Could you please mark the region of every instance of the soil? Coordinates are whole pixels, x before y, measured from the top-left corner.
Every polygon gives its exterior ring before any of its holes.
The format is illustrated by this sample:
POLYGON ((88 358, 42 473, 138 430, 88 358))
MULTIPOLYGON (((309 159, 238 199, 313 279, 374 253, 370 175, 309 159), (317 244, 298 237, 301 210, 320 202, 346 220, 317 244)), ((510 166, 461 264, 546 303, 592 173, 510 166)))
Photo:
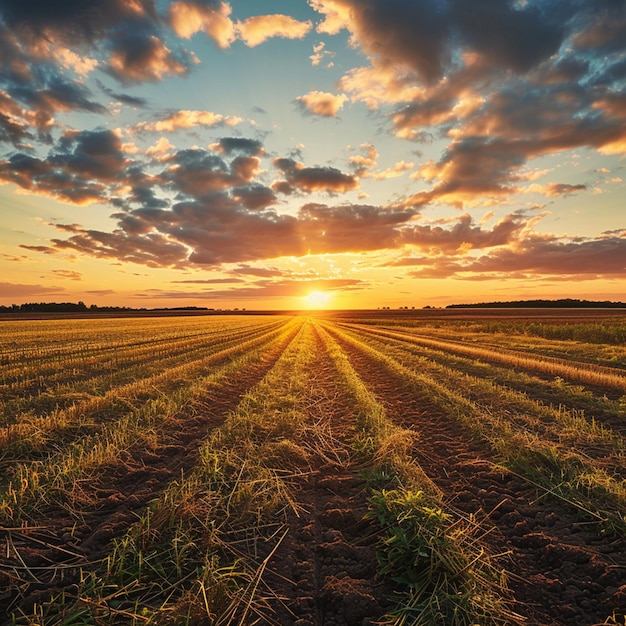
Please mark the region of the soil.
POLYGON ((537 489, 513 473, 496 468, 497 456, 489 446, 450 418, 425 395, 421 396, 405 389, 403 383, 351 345, 339 341, 365 384, 383 401, 391 421, 418 432, 419 444, 415 449, 415 457, 422 468, 444 494, 448 504, 462 513, 476 515, 494 554, 509 553, 503 565, 509 576, 508 585, 515 598, 514 610, 533 624, 549 626, 590 626, 603 623, 612 615, 623 621, 626 614, 626 542, 624 538, 598 532, 597 525, 585 519, 576 508, 537 489))
POLYGON ((111 540, 124 534, 150 501, 157 497, 168 483, 193 467, 198 459, 198 447, 211 431, 222 424, 230 412, 236 408, 244 394, 261 380, 272 367, 281 354, 279 349, 264 353, 259 361, 251 362, 238 371, 237 377, 214 386, 181 414, 169 417, 160 427, 159 445, 149 448, 137 446, 128 451, 119 462, 100 467, 91 479, 75 483, 71 507, 52 502, 42 506, 27 526, 16 528, 0 528, 0 541, 4 544, 0 558, 0 581, 5 591, 0 590, 0 606, 5 606, 7 615, 11 612, 29 614, 35 604, 41 604, 65 591, 72 597, 76 590, 81 568, 87 570, 108 554, 111 540))
MULTIPOLYGON (((447 504, 461 516, 475 515, 485 541, 507 575, 515 610, 532 626, 596 626, 613 616, 624 621, 626 613, 626 543, 623 538, 603 533, 574 507, 535 488, 516 474, 496 467, 497 456, 489 446, 465 429, 423 395, 407 390, 401 380, 336 335, 339 342, 365 384, 383 401, 392 422, 417 432, 419 444, 414 451, 416 461, 443 493, 447 504)), ((368 506, 364 481, 357 467, 350 463, 347 450, 352 433, 355 412, 341 392, 329 358, 319 341, 317 358, 313 366, 309 420, 322 424, 333 441, 333 454, 313 448, 294 483, 301 512, 291 512, 281 521, 288 532, 269 559, 263 580, 266 618, 255 617, 256 623, 286 626, 364 626, 378 623, 394 604, 394 588, 376 577, 377 527, 364 517, 368 506)), ((106 556, 112 539, 122 535, 146 506, 172 480, 191 469, 197 461, 197 448, 210 431, 219 426, 247 392, 269 371, 280 355, 278 351, 244 367, 235 378, 212 389, 184 415, 174 416, 163 424, 158 447, 132 449, 122 462, 103 469, 93 480, 76 484, 74 508, 81 510, 79 518, 55 503, 44 504, 28 528, 0 529, 0 569, 9 584, 2 580, 0 604, 19 614, 63 591, 75 593, 80 568, 88 569, 106 556)))
POLYGON ((277 599, 271 603, 274 622, 286 626, 347 626, 375 624, 393 607, 393 588, 377 578, 376 552, 380 528, 371 520, 365 518, 368 506, 365 482, 358 468, 349 462, 348 447, 354 424, 354 412, 339 389, 328 357, 318 337, 317 359, 312 368, 314 382, 308 414, 309 421, 324 425, 325 432, 331 432, 333 439, 333 458, 329 459, 321 449, 318 455, 313 453, 302 477, 296 484, 297 498, 304 511, 299 515, 292 514, 287 518, 288 533, 273 557, 267 582, 277 599))

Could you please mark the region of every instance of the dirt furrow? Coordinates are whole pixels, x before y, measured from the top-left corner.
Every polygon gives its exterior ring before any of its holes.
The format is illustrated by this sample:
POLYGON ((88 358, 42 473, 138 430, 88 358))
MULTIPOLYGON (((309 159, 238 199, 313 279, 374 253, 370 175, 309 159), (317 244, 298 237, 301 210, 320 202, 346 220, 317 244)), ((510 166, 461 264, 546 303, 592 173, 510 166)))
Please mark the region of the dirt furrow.
POLYGON ((236 408, 244 394, 261 380, 279 358, 287 343, 281 342, 264 351, 261 358, 244 365, 232 379, 219 382, 179 414, 171 416, 161 424, 157 442, 151 447, 137 446, 128 451, 121 462, 98 468, 97 476, 75 483, 70 504, 49 502, 29 525, 18 529, 0 528, 0 539, 4 547, 0 563, 0 579, 5 578, 8 590, 3 598, 10 611, 29 611, 35 603, 41 604, 65 590, 73 590, 82 570, 104 558, 111 539, 124 533, 138 518, 138 513, 165 488, 168 483, 191 469, 197 461, 198 446, 208 433, 222 424, 229 413, 236 408))
POLYGON ((288 533, 271 561, 266 583, 280 600, 273 601, 274 619, 283 626, 347 626, 376 623, 390 608, 392 590, 376 578, 376 544, 378 539, 376 523, 362 519, 368 507, 364 480, 350 463, 348 448, 353 422, 353 411, 338 389, 335 373, 319 337, 317 343, 317 357, 311 370, 311 384, 308 408, 308 423, 304 434, 310 455, 308 465, 295 484, 298 502, 302 509, 300 515, 291 514, 287 520, 288 533))
MULTIPOLYGON (((619 436, 626 436, 626 428, 623 417, 615 403, 608 399, 609 394, 616 395, 606 387, 587 387, 572 385, 561 379, 558 384, 553 376, 530 370, 523 373, 519 367, 513 368, 491 363, 484 357, 473 359, 426 347, 422 351, 423 356, 436 363, 476 376, 481 376, 507 388, 523 393, 529 397, 546 405, 570 407, 584 412, 588 419, 592 419, 608 427, 619 436)), ((421 354, 421 349, 409 335, 403 338, 384 337, 384 341, 417 355, 421 354)), ((373 335, 366 327, 358 328, 359 334, 373 335)))
POLYGON ((601 533, 574 508, 541 492, 517 475, 494 467, 498 459, 486 443, 477 439, 457 423, 424 394, 417 392, 362 352, 336 335, 362 380, 383 400, 391 420, 419 432, 419 444, 415 450, 415 457, 424 470, 444 493, 447 502, 463 515, 474 515, 484 529, 485 539, 496 553, 510 552, 503 563, 509 575, 509 585, 517 601, 516 611, 526 616, 531 624, 589 626, 603 623, 613 615, 623 620, 626 609, 626 545, 623 539, 601 533))

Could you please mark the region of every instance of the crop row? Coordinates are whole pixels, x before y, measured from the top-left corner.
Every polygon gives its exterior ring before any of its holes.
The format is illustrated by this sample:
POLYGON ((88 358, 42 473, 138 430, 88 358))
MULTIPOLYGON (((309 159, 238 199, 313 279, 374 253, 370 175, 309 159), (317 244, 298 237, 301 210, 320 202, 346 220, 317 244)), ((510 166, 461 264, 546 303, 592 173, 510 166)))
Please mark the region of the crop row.
POLYGON ((228 341, 222 346, 214 346, 201 357, 176 367, 169 368, 145 379, 141 378, 64 409, 54 410, 42 416, 27 416, 1 430, 3 464, 8 481, 3 485, 5 490, 0 499, 0 509, 5 518, 14 522, 28 516, 51 489, 62 494, 69 484, 80 480, 84 472, 92 472, 94 468, 111 462, 126 449, 139 441, 147 441, 153 437, 159 423, 178 412, 211 385, 217 385, 228 376, 233 376, 246 360, 257 358, 274 343, 283 341, 285 336, 293 332, 293 323, 287 323, 245 341, 228 341))
POLYGON ((17 398, 55 392, 57 388, 64 385, 71 387, 82 381, 86 387, 93 380, 91 387, 99 388, 98 378, 118 374, 128 368, 153 363, 160 360, 184 355, 190 351, 201 349, 226 340, 244 337, 249 333, 277 323, 265 320, 260 323, 234 324, 228 325, 211 323, 206 324, 202 332, 198 329, 183 335, 177 325, 174 329, 168 326, 157 329, 149 339, 119 343, 115 337, 109 344, 94 346, 90 341, 84 346, 82 340, 99 333, 98 327, 83 322, 84 329, 80 339, 70 338, 52 354, 42 348, 43 355, 32 360, 6 365, 0 369, 0 388, 6 398, 17 398))
POLYGON ((530 479, 544 484, 548 489, 558 491, 564 498, 578 503, 583 510, 590 511, 598 518, 623 526, 626 518, 626 489, 624 478, 626 443, 624 437, 601 425, 591 416, 587 417, 575 408, 569 410, 562 405, 555 407, 533 399, 526 394, 495 383, 488 375, 472 376, 457 362, 455 368, 437 363, 437 356, 426 358, 421 348, 415 348, 423 341, 399 333, 341 328, 345 339, 364 350, 383 367, 393 371, 410 385, 414 394, 425 395, 472 431, 489 442, 507 467, 521 471, 530 479))
POLYGON ((400 338, 424 346, 448 351, 473 358, 499 362, 509 367, 526 369, 552 376, 562 376, 573 381, 613 389, 626 393, 626 372, 620 369, 553 357, 542 354, 538 355, 496 347, 473 345, 453 340, 427 337, 417 333, 402 333, 385 330, 371 330, 370 332, 389 338, 400 338))
MULTIPOLYGON (((301 583, 279 565, 302 561, 302 551, 286 556, 291 534, 304 535, 319 522, 305 493, 324 467, 353 475, 354 493, 342 495, 369 507, 368 524, 376 524, 378 578, 394 590, 395 606, 385 612, 358 615, 389 623, 514 625, 524 620, 512 610, 507 576, 484 537, 486 529, 451 505, 454 494, 443 493, 418 461, 421 436, 417 410, 401 424, 386 409, 406 397, 423 411, 431 409, 483 444, 494 472, 514 474, 534 489, 598 527, 600 537, 622 537, 626 525, 625 436, 613 427, 623 413, 623 403, 603 397, 602 389, 615 389, 613 373, 576 363, 573 369, 603 374, 604 378, 573 378, 567 369, 546 375, 538 355, 528 355, 520 373, 517 353, 420 335, 413 330, 303 318, 246 319, 187 333, 178 328, 161 343, 170 350, 156 363, 147 361, 146 346, 127 335, 128 360, 102 386, 103 392, 38 414, 25 393, 22 400, 33 412, 14 411, 2 432, 4 481, 0 485, 0 532, 7 535, 5 555, 0 559, 0 580, 7 581, 13 624, 281 623, 277 615, 305 618, 306 610, 316 611, 318 623, 346 620, 346 606, 328 606, 328 582, 356 584, 344 570, 323 578, 322 547, 312 551, 313 601, 288 598, 301 583), (94 519, 102 505, 90 484, 100 485, 140 464, 165 463, 165 450, 193 424, 181 465, 154 485, 155 492, 138 500, 132 518, 100 552, 67 565, 32 567, 23 559, 10 533, 45 528, 57 538, 70 525, 94 519), (240 381, 231 409, 216 420, 215 391, 240 381), (28 603, 28 590, 43 584, 46 574, 56 581, 42 603, 28 603), (388 383, 386 395, 375 394, 362 373, 388 383), (603 422, 579 408, 579 402, 602 413, 603 422), (582 384, 574 387, 553 378, 566 375, 582 384), (56 528, 53 512, 65 514, 64 528, 56 528), (131 354, 136 350, 143 356, 133 364, 131 354), (68 581, 57 582, 60 571, 68 581)), ((91 375, 98 353, 84 358, 85 378, 77 374, 75 394, 91 375)), ((93 535, 85 534, 84 545, 93 544, 93 535)), ((64 394, 60 383, 49 392, 64 394)))
POLYGON ((533 322, 528 319, 500 321, 471 319, 463 320, 441 320, 437 321, 418 319, 414 320, 398 319, 351 319, 347 317, 344 321, 357 323, 365 327, 406 332, 413 335, 446 341, 446 340, 495 349, 514 350, 539 356, 546 356, 622 368, 626 368, 626 345, 623 338, 626 328, 623 318, 603 320, 599 322, 582 324, 573 322, 568 318, 559 323, 533 322), (546 332, 534 332, 543 328, 546 332))

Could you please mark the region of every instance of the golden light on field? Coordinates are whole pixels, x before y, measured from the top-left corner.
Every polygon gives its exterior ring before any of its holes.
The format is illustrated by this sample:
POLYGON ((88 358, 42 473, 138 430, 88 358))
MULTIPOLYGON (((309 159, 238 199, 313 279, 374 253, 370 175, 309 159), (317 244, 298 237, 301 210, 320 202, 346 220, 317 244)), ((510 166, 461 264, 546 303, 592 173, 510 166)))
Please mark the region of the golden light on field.
POLYGON ((317 290, 313 290, 307 295, 303 297, 303 299, 306 308, 326 308, 330 302, 332 298, 331 294, 329 292, 317 290))

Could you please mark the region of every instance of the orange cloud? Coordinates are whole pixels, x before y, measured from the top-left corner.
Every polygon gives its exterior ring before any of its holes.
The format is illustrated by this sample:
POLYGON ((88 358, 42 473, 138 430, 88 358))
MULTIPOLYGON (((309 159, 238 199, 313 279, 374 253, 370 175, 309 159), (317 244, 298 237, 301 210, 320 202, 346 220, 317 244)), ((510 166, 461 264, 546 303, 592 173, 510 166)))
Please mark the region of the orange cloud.
POLYGON ((330 68, 334 66, 334 62, 331 60, 335 55, 335 53, 327 50, 325 50, 325 42, 321 42, 318 44, 313 46, 313 54, 309 57, 311 61, 313 66, 319 66, 324 59, 328 60, 325 67, 330 68))
POLYGON ((543 194, 549 197, 554 197, 572 194, 587 190, 587 185, 583 184, 578 184, 574 185, 562 183, 550 183, 546 185, 533 184, 528 189, 529 192, 534 192, 543 194))
POLYGON ((160 137, 158 141, 153 145, 147 148, 145 152, 146 156, 150 156, 160 160, 167 158, 167 155, 171 153, 176 147, 165 137, 160 137))
POLYGON ((309 0, 309 4, 317 11, 324 14, 324 19, 316 28, 317 32, 332 35, 338 34, 343 29, 349 27, 351 15, 350 14, 350 6, 339 1, 331 0, 309 0))
POLYGON ((233 9, 225 2, 220 2, 218 6, 209 5, 192 2, 179 1, 173 3, 170 7, 170 24, 178 36, 188 39, 196 33, 202 31, 214 40, 218 46, 223 49, 228 48, 236 38, 235 27, 229 16, 233 9))
POLYGON ((392 178, 396 178, 402 176, 406 172, 412 169, 416 165, 412 162, 400 161, 392 167, 376 173, 373 177, 377 180, 383 180, 392 178))
POLYGON ((46 286, 31 284, 23 284, 4 282, 0 282, 0 298, 20 299, 32 297, 47 297, 55 295, 59 295, 65 293, 65 289, 60 287, 52 286, 46 286))
POLYGON ((189 129, 201 126, 210 127, 223 126, 235 126, 243 121, 241 118, 233 116, 226 116, 208 111, 180 110, 172 114, 161 120, 153 122, 141 122, 133 127, 132 131, 165 132, 173 132, 179 129, 189 129))
POLYGON ((349 163, 356 169, 356 175, 362 178, 369 176, 369 170, 375 168, 377 163, 377 159, 379 155, 377 149, 370 143, 365 143, 360 146, 361 150, 366 154, 354 155, 349 158, 349 163))
POLYGON ((349 99, 345 94, 337 95, 325 92, 317 91, 312 91, 295 99, 309 112, 315 115, 326 117, 336 117, 338 112, 349 99))
POLYGON ((239 37, 248 47, 254 47, 264 42, 269 38, 278 37, 290 39, 301 39, 311 30, 312 24, 310 21, 304 22, 299 21, 287 15, 277 14, 253 16, 237 24, 236 29, 239 37))

